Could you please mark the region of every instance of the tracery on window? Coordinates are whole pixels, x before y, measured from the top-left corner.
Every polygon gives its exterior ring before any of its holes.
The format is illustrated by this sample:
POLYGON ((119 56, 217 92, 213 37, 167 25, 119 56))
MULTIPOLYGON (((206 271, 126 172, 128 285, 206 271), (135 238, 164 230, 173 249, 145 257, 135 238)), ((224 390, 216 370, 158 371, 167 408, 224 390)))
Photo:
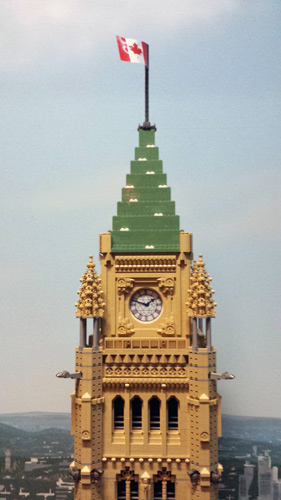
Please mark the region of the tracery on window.
POLYGON ((134 473, 134 470, 130 470, 130 467, 125 467, 125 469, 120 471, 120 474, 117 474, 116 478, 117 480, 117 500, 139 500, 139 495, 138 490, 139 492, 138 484, 139 476, 134 473))
POLYGON ((153 483, 154 500, 161 500, 165 499, 170 500, 175 500, 175 486, 176 476, 171 474, 171 471, 167 471, 167 467, 163 467, 161 471, 158 471, 157 475, 153 476, 154 484, 153 483))

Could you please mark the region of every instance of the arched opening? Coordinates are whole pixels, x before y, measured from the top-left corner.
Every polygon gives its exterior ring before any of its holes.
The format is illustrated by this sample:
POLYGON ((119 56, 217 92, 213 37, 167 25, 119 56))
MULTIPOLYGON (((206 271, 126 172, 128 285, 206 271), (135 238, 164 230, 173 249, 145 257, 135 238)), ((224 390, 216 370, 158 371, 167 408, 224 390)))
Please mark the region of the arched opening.
POLYGON ((168 400, 167 404, 168 412, 168 430, 177 430, 178 428, 178 400, 173 396, 168 400))
POLYGON ((139 496, 138 491, 138 481, 132 480, 130 484, 130 500, 138 500, 139 496))
POLYGON ((117 483, 117 500, 126 500, 126 481, 124 480, 119 480, 117 483))
POLYGON ((126 469, 121 470, 119 475, 118 473, 116 477, 117 483, 117 500, 139 500, 139 489, 138 484, 139 476, 134 473, 134 470, 131 470, 128 466, 124 468, 126 469))
POLYGON ((175 482, 169 481, 167 481, 167 500, 175 500, 175 482))
POLYGON ((132 399, 131 404, 132 425, 132 430, 142 429, 142 400, 137 396, 132 399))
POLYGON ((149 406, 150 426, 150 430, 159 430, 160 428, 160 401, 157 396, 153 396, 150 400, 149 402, 149 406))
POLYGON ((167 500, 175 500, 175 486, 176 476, 171 474, 171 471, 168 471, 166 467, 163 467, 161 471, 158 471, 156 475, 153 476, 153 500, 163 500, 164 498, 167 500))
POLYGON ((114 399, 113 404, 114 424, 114 429, 124 429, 124 401, 122 397, 118 396, 114 399))
POLYGON ((153 495, 154 500, 162 500, 162 482, 160 481, 156 482, 155 481, 153 485, 154 493, 154 497, 153 495))

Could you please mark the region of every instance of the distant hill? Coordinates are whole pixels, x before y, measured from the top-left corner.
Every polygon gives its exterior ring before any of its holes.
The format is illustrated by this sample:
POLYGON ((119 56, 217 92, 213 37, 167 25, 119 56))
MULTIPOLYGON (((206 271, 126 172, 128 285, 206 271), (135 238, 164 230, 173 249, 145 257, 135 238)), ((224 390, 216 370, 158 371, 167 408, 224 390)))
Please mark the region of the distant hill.
MULTIPOLYGON (((224 438, 242 439, 253 442, 264 442, 276 444, 281 444, 281 419, 273 418, 246 417, 226 415, 222 415, 222 433, 224 438)), ((31 413, 8 414, 0 414, 0 423, 6 424, 18 430, 33 432, 43 431, 49 429, 58 429, 70 432, 70 414, 66 413, 62 413, 30 412, 31 413)))
POLYGON ((33 432, 48 429, 50 428, 55 429, 62 429, 70 431, 70 425, 71 421, 70 414, 66 413, 40 412, 31 412, 28 413, 0 414, 0 422, 25 431, 33 432))
POLYGON ((3 450, 11 448, 13 456, 22 456, 26 457, 37 456, 69 456, 73 451, 73 438, 68 430, 62 429, 54 429, 50 428, 39 431, 28 432, 0 422, 0 455, 4 455, 3 450))
POLYGON ((222 434, 224 438, 244 439, 245 440, 254 442, 265 442, 275 444, 281 444, 281 419, 277 418, 247 417, 224 415, 222 417, 222 434))

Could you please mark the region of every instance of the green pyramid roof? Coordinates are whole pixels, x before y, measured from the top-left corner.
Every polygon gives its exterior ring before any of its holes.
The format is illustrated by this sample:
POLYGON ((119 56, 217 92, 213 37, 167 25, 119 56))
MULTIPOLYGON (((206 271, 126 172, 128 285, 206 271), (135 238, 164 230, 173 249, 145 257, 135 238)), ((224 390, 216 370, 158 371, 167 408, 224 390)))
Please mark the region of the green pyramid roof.
POLYGON ((139 129, 139 147, 135 148, 135 160, 131 161, 131 171, 126 177, 126 187, 122 189, 122 201, 117 204, 117 216, 113 216, 112 243, 111 252, 116 253, 138 253, 179 252, 179 216, 175 215, 175 202, 171 201, 171 191, 167 184, 166 174, 163 173, 162 162, 159 158, 159 151, 155 144, 155 129, 139 129))

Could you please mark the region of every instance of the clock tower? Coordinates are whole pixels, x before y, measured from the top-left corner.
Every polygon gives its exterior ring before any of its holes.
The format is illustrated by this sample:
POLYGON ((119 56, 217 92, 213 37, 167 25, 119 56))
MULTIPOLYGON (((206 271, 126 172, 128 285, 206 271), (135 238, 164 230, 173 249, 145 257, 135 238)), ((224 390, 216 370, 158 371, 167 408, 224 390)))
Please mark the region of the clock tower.
POLYGON ((100 235, 100 256, 101 274, 98 276, 91 256, 81 282, 77 304, 77 316, 80 320, 80 343, 76 350, 76 386, 72 398, 72 430, 75 440, 75 452, 71 472, 75 483, 75 500, 203 500, 216 499, 221 467, 218 463, 217 439, 220 432, 220 400, 216 386, 216 353, 211 341, 211 321, 215 314, 215 305, 209 276, 201 255, 193 262, 191 233, 180 230, 179 220, 155 142, 156 127, 146 123, 139 130, 139 144, 122 192, 122 199, 117 205, 117 215, 113 217, 112 231, 100 235))

